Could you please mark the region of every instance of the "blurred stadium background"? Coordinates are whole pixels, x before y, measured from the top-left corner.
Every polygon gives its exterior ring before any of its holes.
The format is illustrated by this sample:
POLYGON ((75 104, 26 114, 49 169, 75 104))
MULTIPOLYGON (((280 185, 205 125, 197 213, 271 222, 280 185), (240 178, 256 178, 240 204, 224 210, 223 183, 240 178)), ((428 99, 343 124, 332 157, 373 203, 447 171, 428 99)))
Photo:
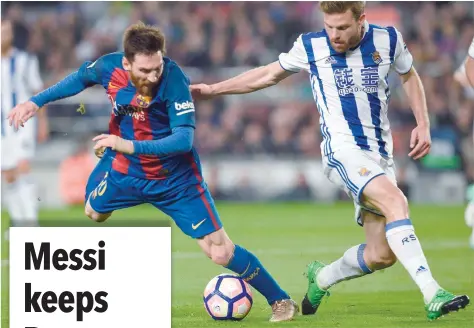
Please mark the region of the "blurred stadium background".
MULTIPOLYGON (((77 68, 84 60, 93 60, 106 53, 120 50, 122 33, 128 25, 139 20, 160 26, 167 37, 168 55, 182 66, 193 82, 215 82, 256 66, 277 60, 279 53, 288 51, 299 33, 321 29, 324 25, 316 2, 85 2, 2 2, 2 15, 14 21, 16 47, 38 55, 44 86, 51 86, 77 68)), ((301 73, 268 90, 245 96, 229 96, 217 100, 197 103, 197 130, 195 145, 200 153, 208 184, 216 199, 246 202, 255 201, 289 201, 331 202, 347 198, 323 176, 321 168, 319 116, 314 103, 307 74, 301 73)), ((474 33, 474 2, 368 2, 367 13, 369 22, 381 25, 392 25, 400 29, 415 59, 415 64, 424 82, 432 125, 433 146, 431 153, 423 162, 415 163, 408 158, 408 141, 415 122, 397 76, 392 76, 392 97, 389 109, 394 138, 394 145, 400 185, 413 203, 463 204, 468 187, 474 180, 473 122, 474 94, 458 85, 453 79, 453 73, 465 57, 474 33)), ((33 172, 39 184, 40 206, 50 208, 82 203, 85 182, 96 161, 92 151, 91 137, 107 130, 110 113, 110 103, 100 88, 93 88, 75 97, 50 104, 47 111, 50 124, 50 139, 45 143, 38 145, 33 172), (86 112, 83 116, 76 111, 80 103, 85 103, 86 112)))

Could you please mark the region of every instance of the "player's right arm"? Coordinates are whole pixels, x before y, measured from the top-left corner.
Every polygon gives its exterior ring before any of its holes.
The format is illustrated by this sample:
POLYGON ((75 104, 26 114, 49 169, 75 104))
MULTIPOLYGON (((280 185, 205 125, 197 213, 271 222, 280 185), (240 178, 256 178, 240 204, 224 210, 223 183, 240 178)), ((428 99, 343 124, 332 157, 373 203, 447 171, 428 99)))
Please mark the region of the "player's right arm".
POLYGON ((71 74, 51 87, 35 95, 27 101, 16 106, 8 115, 9 124, 14 126, 16 129, 37 113, 39 109, 48 103, 61 99, 73 96, 79 93, 89 87, 101 83, 101 76, 103 61, 101 58, 94 62, 86 62, 76 71, 71 74))
POLYGON ((267 65, 256 68, 243 73, 237 76, 221 82, 212 85, 202 84, 191 85, 190 89, 194 99, 209 99, 217 96, 226 95, 251 93, 274 85, 293 74, 309 67, 306 52, 304 48, 301 35, 295 42, 293 48, 287 53, 283 53, 279 56, 279 60, 267 65))

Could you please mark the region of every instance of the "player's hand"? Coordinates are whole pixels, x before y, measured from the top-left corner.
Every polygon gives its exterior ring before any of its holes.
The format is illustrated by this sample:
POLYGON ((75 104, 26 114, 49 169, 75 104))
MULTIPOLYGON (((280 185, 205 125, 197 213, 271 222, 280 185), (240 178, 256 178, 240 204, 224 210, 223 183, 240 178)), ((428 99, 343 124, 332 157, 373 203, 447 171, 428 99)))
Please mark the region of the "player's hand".
POLYGON ((23 103, 19 104, 12 109, 8 115, 9 125, 14 127, 16 131, 21 126, 23 127, 25 122, 36 114, 36 113, 40 108, 36 104, 31 101, 28 101, 23 103))
POLYGON ((134 154, 134 148, 133 143, 129 140, 123 139, 115 135, 101 134, 101 135, 94 137, 93 140, 95 143, 94 150, 97 156, 98 151, 100 153, 101 149, 106 148, 110 148, 116 151, 127 154, 134 154))
POLYGON ((213 90, 211 86, 206 84, 193 84, 195 85, 190 85, 190 91, 193 99, 196 100, 205 100, 210 99, 214 97, 213 90))
POLYGON ((429 153, 431 146, 431 141, 430 130, 429 126, 419 125, 412 131, 410 143, 411 153, 407 154, 415 160, 420 159, 429 153))

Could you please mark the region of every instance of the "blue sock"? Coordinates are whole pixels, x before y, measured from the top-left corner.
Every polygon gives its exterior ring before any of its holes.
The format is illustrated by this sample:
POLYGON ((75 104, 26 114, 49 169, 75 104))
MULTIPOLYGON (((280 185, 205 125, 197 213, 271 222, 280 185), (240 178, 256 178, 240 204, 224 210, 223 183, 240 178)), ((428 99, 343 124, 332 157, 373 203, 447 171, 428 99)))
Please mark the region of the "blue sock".
POLYGON ((242 247, 235 245, 234 256, 226 267, 226 268, 240 275, 242 279, 247 282, 265 297, 270 305, 274 303, 275 301, 290 298, 288 294, 284 291, 281 288, 266 269, 265 269, 256 256, 242 247))

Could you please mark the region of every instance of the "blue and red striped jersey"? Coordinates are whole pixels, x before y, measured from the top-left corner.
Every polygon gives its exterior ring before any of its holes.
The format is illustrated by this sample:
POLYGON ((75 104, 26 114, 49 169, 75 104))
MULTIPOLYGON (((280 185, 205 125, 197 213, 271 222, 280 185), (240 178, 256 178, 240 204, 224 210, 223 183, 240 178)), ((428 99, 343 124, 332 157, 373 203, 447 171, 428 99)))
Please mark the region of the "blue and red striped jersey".
MULTIPOLYGON (((138 94, 122 64, 123 52, 117 52, 102 56, 94 62, 85 62, 78 71, 81 79, 88 85, 99 84, 103 86, 112 105, 111 115, 109 125, 109 133, 130 140, 157 140, 169 136, 174 127, 183 126, 195 127, 195 111, 193 101, 189 90, 190 80, 177 64, 168 58, 164 57, 164 67, 160 83, 154 97, 146 97, 138 94)), ((196 169, 195 165, 200 163, 194 146, 189 153, 163 157, 144 155, 128 155, 109 150, 105 154, 113 157, 113 169, 127 175, 153 180, 182 175, 186 171, 196 169)))

